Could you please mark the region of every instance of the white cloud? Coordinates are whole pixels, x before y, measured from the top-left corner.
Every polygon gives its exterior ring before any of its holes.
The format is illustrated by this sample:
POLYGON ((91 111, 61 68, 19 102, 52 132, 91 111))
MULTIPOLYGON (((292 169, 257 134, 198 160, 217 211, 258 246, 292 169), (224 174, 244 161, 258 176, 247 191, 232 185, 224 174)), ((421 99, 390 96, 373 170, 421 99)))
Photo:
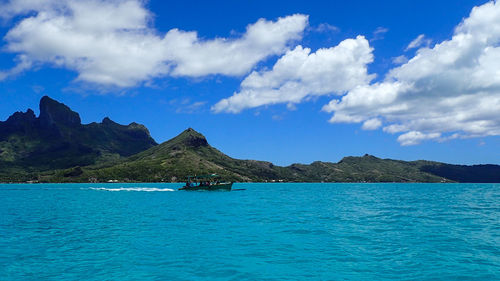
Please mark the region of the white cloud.
MULTIPOLYGON (((219 38, 208 40, 200 39, 197 33, 173 29, 162 35, 150 26, 151 15, 140 0, 87 0, 77 1, 65 0, 55 1, 17 0, 0 6, 1 16, 7 18, 22 17, 3 39, 7 42, 4 49, 25 58, 26 65, 48 64, 73 70, 78 72, 78 80, 100 84, 127 87, 165 75, 198 77, 213 74, 236 76, 245 75, 260 61, 270 56, 283 54, 289 47, 290 42, 300 39, 308 21, 307 16, 299 14, 280 18, 276 21, 269 21, 262 19, 248 26, 245 33, 240 38, 219 38)), ((4 77, 13 71, 4 71, 4 77)))
POLYGON ((355 39, 346 39, 337 46, 326 49, 320 49, 313 53, 309 48, 304 48, 300 45, 288 52, 278 60, 271 70, 258 72, 254 71, 241 83, 241 90, 230 97, 219 101, 212 109, 216 112, 229 112, 236 113, 248 108, 280 103, 294 104, 299 103, 308 98, 316 96, 335 94, 340 95, 359 85, 367 84, 374 77, 367 74, 367 64, 373 61, 372 49, 365 37, 359 36, 355 39))
POLYGON ((406 56, 402 55, 395 57, 391 60, 395 64, 403 64, 408 62, 408 58, 406 56))
POLYGON ((176 113, 181 113, 190 114, 203 112, 204 110, 203 108, 206 103, 205 101, 201 101, 190 103, 189 102, 191 101, 187 100, 186 99, 187 104, 184 103, 184 101, 182 101, 180 106, 176 109, 176 113))
POLYGON ((500 46, 500 3, 490 2, 473 9, 469 17, 465 19, 456 27, 453 37, 436 45, 432 48, 424 47, 419 49, 414 57, 404 64, 391 70, 383 81, 369 85, 356 87, 340 99, 332 101, 324 107, 325 111, 334 113, 331 122, 363 122, 375 118, 382 120, 385 125, 384 131, 391 133, 403 133, 397 140, 403 145, 413 145, 425 140, 443 141, 449 139, 500 135, 500 46))
POLYGON ((378 27, 374 30, 372 39, 370 39, 371 42, 384 39, 384 34, 388 32, 389 30, 388 28, 382 27, 378 27))
POLYGON ((375 130, 379 128, 382 124, 382 122, 381 120, 377 118, 374 118, 372 119, 367 120, 363 123, 362 128, 364 130, 375 130))
POLYGON ((24 55, 20 55, 16 57, 16 65, 12 68, 6 71, 0 71, 0 81, 1 81, 9 77, 12 77, 32 67, 32 64, 30 60, 24 55))
POLYGON ((332 33, 336 33, 340 31, 340 28, 337 27, 333 25, 326 23, 321 23, 316 27, 312 27, 311 29, 316 32, 323 33, 328 32, 332 33))
POLYGON ((291 111, 293 111, 297 110, 297 106, 293 103, 288 103, 287 105, 287 109, 291 111))
POLYGON ((438 133, 432 133, 426 134, 421 132, 415 131, 411 131, 401 135, 398 137, 398 141, 404 146, 415 145, 420 143, 420 142, 424 140, 437 139, 441 137, 442 136, 438 133))
POLYGON ((300 39, 303 31, 307 23, 307 17, 303 15, 295 15, 284 18, 280 18, 277 22, 272 22, 261 19, 254 24, 248 26, 246 33, 238 40, 216 39, 210 41, 202 42, 198 39, 196 33, 192 32, 183 32, 175 29, 168 32, 164 39, 166 48, 169 52, 169 59, 174 61, 177 64, 173 71, 173 75, 200 76, 216 73, 228 75, 242 75, 248 72, 256 63, 269 56, 283 53, 286 49, 288 41, 300 39))
POLYGON ((409 43, 410 44, 406 47, 406 51, 410 50, 411 49, 418 48, 422 46, 428 47, 431 44, 432 40, 430 39, 425 38, 425 36, 424 34, 420 34, 419 36, 409 43))

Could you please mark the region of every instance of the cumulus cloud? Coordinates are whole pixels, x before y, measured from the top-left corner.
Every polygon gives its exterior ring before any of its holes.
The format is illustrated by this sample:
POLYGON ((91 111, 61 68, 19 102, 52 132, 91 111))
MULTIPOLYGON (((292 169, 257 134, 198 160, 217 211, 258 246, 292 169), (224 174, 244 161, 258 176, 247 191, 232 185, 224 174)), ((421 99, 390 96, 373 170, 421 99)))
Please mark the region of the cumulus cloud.
POLYGON ((236 113, 248 108, 281 103, 287 103, 289 107, 294 104, 299 103, 308 98, 316 96, 335 94, 340 95, 358 85, 367 84, 373 79, 373 75, 367 75, 367 65, 373 61, 372 49, 366 39, 362 35, 354 39, 346 39, 337 46, 325 49, 321 49, 311 53, 311 49, 298 46, 281 57, 276 63, 271 70, 256 72, 252 72, 241 84, 241 89, 230 97, 220 101, 211 109, 216 112, 229 112, 236 113))
POLYGON ((32 65, 47 64, 76 71, 78 75, 77 80, 121 87, 134 86, 141 82, 167 75, 197 77, 215 74, 238 76, 246 74, 260 61, 270 56, 283 54, 289 47, 290 42, 300 39, 308 21, 307 16, 298 14, 280 18, 275 21, 260 19, 256 23, 248 25, 245 33, 238 38, 218 38, 206 40, 200 39, 197 33, 173 29, 163 35, 150 26, 151 15, 140 0, 83 0, 79 1, 63 0, 16 0, 0 6, 0 16, 12 20, 20 18, 14 27, 10 29, 4 38, 6 42, 5 49, 23 59, 23 65, 3 72, 4 76, 27 69, 32 65))
POLYGON ((419 36, 409 43, 410 44, 406 47, 406 51, 409 51, 407 50, 418 48, 422 46, 428 47, 431 43, 432 41, 431 39, 427 39, 424 34, 420 34, 419 36))
POLYGON ((377 118, 375 118, 367 120, 363 123, 362 128, 364 130, 375 130, 379 128, 382 124, 381 120, 377 118))
POLYGON ((428 133, 428 134, 417 131, 411 131, 401 135, 398 137, 398 141, 404 146, 414 145, 418 144, 422 141, 424 140, 437 139, 441 137, 441 133, 428 133))
POLYGON ((357 87, 351 90, 342 98, 333 100, 322 109, 333 114, 332 123, 347 122, 365 122, 376 117, 385 124, 384 131, 391 133, 401 133, 397 140, 403 145, 413 145, 425 140, 434 140, 441 141, 449 139, 500 135, 500 60, 500 3, 490 2, 473 9, 468 18, 464 19, 456 28, 452 38, 444 41, 431 48, 425 47, 418 49, 415 56, 406 63, 391 70, 386 76, 384 81, 357 87))

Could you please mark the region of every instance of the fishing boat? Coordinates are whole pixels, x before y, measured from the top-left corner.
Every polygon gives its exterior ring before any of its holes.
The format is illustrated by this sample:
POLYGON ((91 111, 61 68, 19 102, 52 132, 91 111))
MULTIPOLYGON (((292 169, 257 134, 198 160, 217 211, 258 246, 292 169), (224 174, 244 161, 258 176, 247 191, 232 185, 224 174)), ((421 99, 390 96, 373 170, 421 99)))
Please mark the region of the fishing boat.
POLYGON ((182 187, 178 190, 205 190, 209 191, 216 190, 225 190, 230 191, 232 187, 233 182, 222 182, 220 176, 216 174, 210 174, 212 175, 192 176, 188 176, 185 186, 182 187))

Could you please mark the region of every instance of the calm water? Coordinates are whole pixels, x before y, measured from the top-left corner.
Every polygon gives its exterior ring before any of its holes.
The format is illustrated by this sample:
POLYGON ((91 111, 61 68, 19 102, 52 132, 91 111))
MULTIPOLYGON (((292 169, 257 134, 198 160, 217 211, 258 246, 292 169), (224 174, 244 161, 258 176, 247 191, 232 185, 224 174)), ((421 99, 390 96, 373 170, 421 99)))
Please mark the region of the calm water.
POLYGON ((500 184, 235 184, 234 188, 246 188, 244 191, 220 192, 193 192, 173 191, 181 184, 105 184, 101 185, 56 184, 52 185, 0 185, 0 280, 291 280, 500 280, 500 184))

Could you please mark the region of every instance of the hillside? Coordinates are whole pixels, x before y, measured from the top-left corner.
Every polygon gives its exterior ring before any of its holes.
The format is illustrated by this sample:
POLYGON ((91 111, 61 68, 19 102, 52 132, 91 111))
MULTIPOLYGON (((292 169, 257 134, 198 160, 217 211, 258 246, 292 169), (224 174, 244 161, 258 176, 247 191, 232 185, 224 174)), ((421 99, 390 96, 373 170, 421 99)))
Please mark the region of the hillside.
POLYGON ((81 124, 80 115, 65 105, 45 96, 40 101, 40 115, 36 117, 33 110, 29 109, 25 112, 16 112, 5 121, 0 123, 0 174, 23 174, 27 172, 35 172, 68 168, 76 166, 85 166, 133 155, 156 145, 155 141, 151 137, 147 129, 142 125, 134 123, 126 126, 118 124, 106 117, 101 123, 81 124))
POLYGON ((388 159, 381 159, 370 155, 366 155, 362 157, 345 157, 339 163, 321 162, 314 162, 309 165, 294 164, 286 168, 293 170, 298 178, 302 180, 306 180, 313 177, 317 181, 332 182, 440 182, 453 181, 425 171, 422 171, 418 166, 411 162, 388 159))
MULTIPOLYGON (((279 179, 279 171, 284 168, 274 166, 268 162, 249 160, 240 160, 231 158, 209 145, 205 137, 192 129, 187 129, 175 138, 125 159, 108 165, 91 166, 83 168, 83 173, 69 180, 84 181, 90 178, 95 178, 99 180, 104 180, 116 179, 126 181, 142 181, 146 182, 157 181, 182 181, 187 175, 217 173, 229 180, 238 181, 257 181, 279 179)), ((60 172, 56 177, 57 181, 65 181, 69 177, 60 177, 65 173, 70 173, 70 171, 60 172)))
MULTIPOLYGON (((121 181, 156 182, 168 182, 183 181, 187 175, 217 173, 223 176, 226 180, 239 181, 255 181, 331 182, 479 182, 479 178, 484 174, 484 170, 474 166, 461 166, 465 173, 470 173, 469 178, 464 178, 461 172, 457 175, 450 173, 456 166, 437 162, 421 161, 410 162, 387 159, 382 159, 369 155, 361 157, 346 157, 337 163, 323 162, 314 162, 308 165, 302 164, 295 164, 285 167, 276 166, 269 162, 250 160, 240 160, 229 157, 210 145, 203 135, 190 128, 183 132, 175 138, 125 159, 110 163, 60 171, 42 176, 40 180, 62 182, 69 181, 86 182, 90 179, 100 181, 116 180, 121 181), (473 173, 474 169, 481 171, 481 173, 473 173)), ((489 165, 487 170, 492 176, 486 179, 491 182, 500 181, 500 166, 494 165, 489 165)))
POLYGON ((264 161, 234 159, 211 146, 203 135, 190 128, 186 130, 174 138, 159 145, 152 139, 146 127, 136 123, 120 125, 105 117, 101 123, 81 124, 80 116, 65 105, 47 97, 43 97, 40 102, 40 115, 36 117, 33 110, 29 109, 25 112, 16 112, 5 121, 0 123, 0 182, 22 182, 30 180, 46 182, 82 182, 115 180, 129 182, 162 182, 183 181, 188 175, 218 173, 227 180, 243 182, 281 181, 300 182, 500 182, 500 165, 486 165, 466 166, 427 161, 415 161, 411 162, 379 158, 369 155, 361 157, 346 157, 337 163, 316 161, 310 164, 295 164, 285 167, 277 166, 264 161))

